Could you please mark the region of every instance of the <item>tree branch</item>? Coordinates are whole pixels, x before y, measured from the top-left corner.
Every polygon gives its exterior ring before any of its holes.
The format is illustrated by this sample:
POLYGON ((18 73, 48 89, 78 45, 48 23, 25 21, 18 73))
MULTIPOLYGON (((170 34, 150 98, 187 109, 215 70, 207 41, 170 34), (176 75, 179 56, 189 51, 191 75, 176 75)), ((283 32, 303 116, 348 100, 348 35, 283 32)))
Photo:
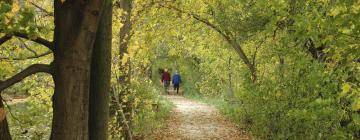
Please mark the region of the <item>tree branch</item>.
POLYGON ((4 36, 0 38, 0 45, 1 45, 12 38, 12 36, 7 34, 5 35, 4 36))
POLYGON ((252 63, 255 67, 256 63, 256 58, 258 51, 258 50, 261 46, 263 42, 264 44, 265 40, 262 40, 259 44, 255 46, 255 50, 253 55, 252 58, 252 63))
POLYGON ((25 78, 36 73, 42 72, 47 73, 51 73, 51 66, 46 64, 33 64, 25 69, 19 73, 4 81, 0 81, 0 92, 9 87, 21 81, 25 78))
POLYGON ((22 58, 14 58, 4 57, 0 57, 0 60, 25 60, 38 58, 49 55, 49 54, 53 54, 52 53, 51 51, 48 51, 39 55, 30 56, 22 58))
POLYGON ((45 46, 51 50, 53 51, 54 47, 53 49, 53 42, 51 42, 43 38, 39 37, 35 38, 36 39, 29 38, 27 34, 26 33, 14 32, 13 34, 14 36, 30 40, 45 46))
POLYGON ((230 37, 219 28, 218 27, 211 23, 206 19, 202 18, 198 15, 193 13, 187 12, 183 10, 173 6, 168 6, 161 3, 159 3, 160 6, 164 8, 166 8, 170 10, 174 10, 181 13, 186 14, 191 17, 192 17, 198 21, 199 21, 205 24, 213 29, 223 36, 223 37, 228 38, 230 37))
POLYGON ((217 32, 222 36, 223 36, 228 43, 233 47, 240 57, 245 64, 249 69, 252 75, 254 82, 256 79, 256 71, 255 67, 250 61, 241 47, 239 43, 237 43, 235 38, 227 31, 223 31, 218 27, 206 19, 194 13, 188 12, 185 11, 173 6, 169 6, 165 5, 164 4, 159 2, 160 3, 158 3, 160 7, 166 8, 170 10, 174 10, 181 13, 186 14, 194 19, 203 23, 217 32))

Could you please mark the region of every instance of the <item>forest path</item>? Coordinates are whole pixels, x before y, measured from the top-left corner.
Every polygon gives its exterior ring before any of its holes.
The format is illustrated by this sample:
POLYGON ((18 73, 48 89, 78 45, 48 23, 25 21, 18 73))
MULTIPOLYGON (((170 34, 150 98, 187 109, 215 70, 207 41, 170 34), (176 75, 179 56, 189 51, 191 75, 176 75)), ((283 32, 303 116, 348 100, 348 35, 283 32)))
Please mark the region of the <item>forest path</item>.
POLYGON ((155 139, 170 140, 189 140, 210 139, 243 140, 248 140, 252 138, 242 133, 233 123, 228 120, 223 116, 212 106, 185 98, 181 96, 172 95, 168 95, 164 97, 166 97, 169 101, 173 102, 175 106, 171 113, 170 117, 167 121, 167 126, 155 133, 155 139))

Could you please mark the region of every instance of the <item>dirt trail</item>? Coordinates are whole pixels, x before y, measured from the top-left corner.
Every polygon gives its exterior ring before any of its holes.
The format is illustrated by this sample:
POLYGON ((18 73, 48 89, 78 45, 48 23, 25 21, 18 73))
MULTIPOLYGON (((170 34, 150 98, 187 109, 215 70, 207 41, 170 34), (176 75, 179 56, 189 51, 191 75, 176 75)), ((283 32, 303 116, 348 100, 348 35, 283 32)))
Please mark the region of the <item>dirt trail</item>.
POLYGON ((249 140, 250 138, 241 132, 233 123, 228 120, 217 111, 214 107, 201 103, 179 96, 169 95, 171 96, 166 96, 170 101, 174 103, 175 107, 171 114, 169 120, 165 123, 167 123, 167 127, 155 133, 155 139, 170 140, 200 140, 198 139, 207 140, 209 139, 214 140, 222 139, 227 140, 249 140))

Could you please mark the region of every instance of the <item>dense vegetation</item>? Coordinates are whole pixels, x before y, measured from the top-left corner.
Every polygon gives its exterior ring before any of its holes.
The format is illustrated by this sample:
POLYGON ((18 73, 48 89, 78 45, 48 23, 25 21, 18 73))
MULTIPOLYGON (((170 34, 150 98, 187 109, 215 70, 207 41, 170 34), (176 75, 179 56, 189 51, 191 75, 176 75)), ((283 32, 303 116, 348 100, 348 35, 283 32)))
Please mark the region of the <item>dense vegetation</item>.
POLYGON ((16 139, 59 139, 63 138, 76 139, 116 139, 146 136, 154 129, 159 128, 172 106, 160 96, 162 92, 159 81, 159 69, 169 68, 171 72, 179 69, 184 81, 182 86, 187 97, 206 99, 208 103, 214 104, 227 116, 251 133, 255 137, 262 139, 360 139, 360 22, 360 0, 309 0, 305 1, 287 0, 183 0, 179 1, 147 0, 91 0, 85 4, 78 0, 5 0, 0 2, 0 90, 3 101, 0 106, 6 108, 6 119, 0 122, 0 139, 16 139), (16 98, 22 98, 21 102, 8 102, 16 98))

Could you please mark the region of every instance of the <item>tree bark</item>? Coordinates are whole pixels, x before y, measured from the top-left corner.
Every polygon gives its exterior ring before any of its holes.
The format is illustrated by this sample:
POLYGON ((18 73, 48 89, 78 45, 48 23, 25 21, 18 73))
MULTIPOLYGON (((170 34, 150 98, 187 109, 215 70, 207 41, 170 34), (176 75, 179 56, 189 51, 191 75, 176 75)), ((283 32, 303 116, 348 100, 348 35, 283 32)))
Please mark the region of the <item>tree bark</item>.
MULTIPOLYGON (((132 25, 131 22, 132 1, 132 0, 121 0, 119 3, 121 10, 122 8, 124 12, 121 14, 125 14, 121 16, 121 22, 123 25, 120 29, 119 35, 120 41, 119 50, 120 60, 124 59, 126 53, 127 55, 128 51, 128 45, 131 38, 130 33, 132 25)), ((120 70, 121 74, 119 77, 119 82, 121 85, 128 86, 129 82, 130 84, 129 65, 129 60, 124 63, 126 64, 122 64, 122 61, 120 61, 120 70)))
POLYGON ((106 140, 108 137, 108 129, 109 107, 110 86, 111 70, 111 55, 112 33, 112 0, 105 0, 105 4, 102 13, 94 45, 92 57, 91 68, 90 96, 89 97, 89 140, 106 140))
POLYGON ((66 0, 64 3, 59 0, 54 0, 54 7, 55 27, 54 36, 54 64, 54 73, 53 77, 55 85, 55 91, 53 97, 53 119, 51 136, 50 140, 85 140, 89 139, 88 130, 89 89, 90 85, 90 76, 91 56, 102 8, 103 4, 103 0, 91 0, 87 1, 79 0, 66 0))
MULTIPOLYGON (((127 55, 128 51, 128 48, 129 42, 131 38, 130 33, 132 26, 131 20, 132 4, 132 0, 123 0, 119 1, 119 3, 120 8, 124 10, 123 11, 121 18, 121 22, 123 26, 120 30, 119 34, 120 40, 119 50, 120 60, 123 60, 126 53, 127 55)), ((121 75, 120 75, 118 80, 121 87, 122 87, 120 92, 119 95, 119 99, 122 99, 122 97, 130 93, 129 91, 131 75, 130 59, 128 59, 123 65, 121 62, 123 61, 120 61, 120 70, 121 75)), ((117 120, 121 122, 124 129, 123 132, 123 136, 124 134, 126 140, 128 140, 132 139, 131 129, 132 125, 132 101, 129 100, 129 101, 125 103, 120 103, 125 105, 121 106, 125 116, 125 122, 122 117, 117 120), (129 130, 125 130, 126 127, 129 130)))
POLYGON ((7 34, 3 36, 0 38, 0 45, 1 45, 12 38, 12 36, 7 34))

